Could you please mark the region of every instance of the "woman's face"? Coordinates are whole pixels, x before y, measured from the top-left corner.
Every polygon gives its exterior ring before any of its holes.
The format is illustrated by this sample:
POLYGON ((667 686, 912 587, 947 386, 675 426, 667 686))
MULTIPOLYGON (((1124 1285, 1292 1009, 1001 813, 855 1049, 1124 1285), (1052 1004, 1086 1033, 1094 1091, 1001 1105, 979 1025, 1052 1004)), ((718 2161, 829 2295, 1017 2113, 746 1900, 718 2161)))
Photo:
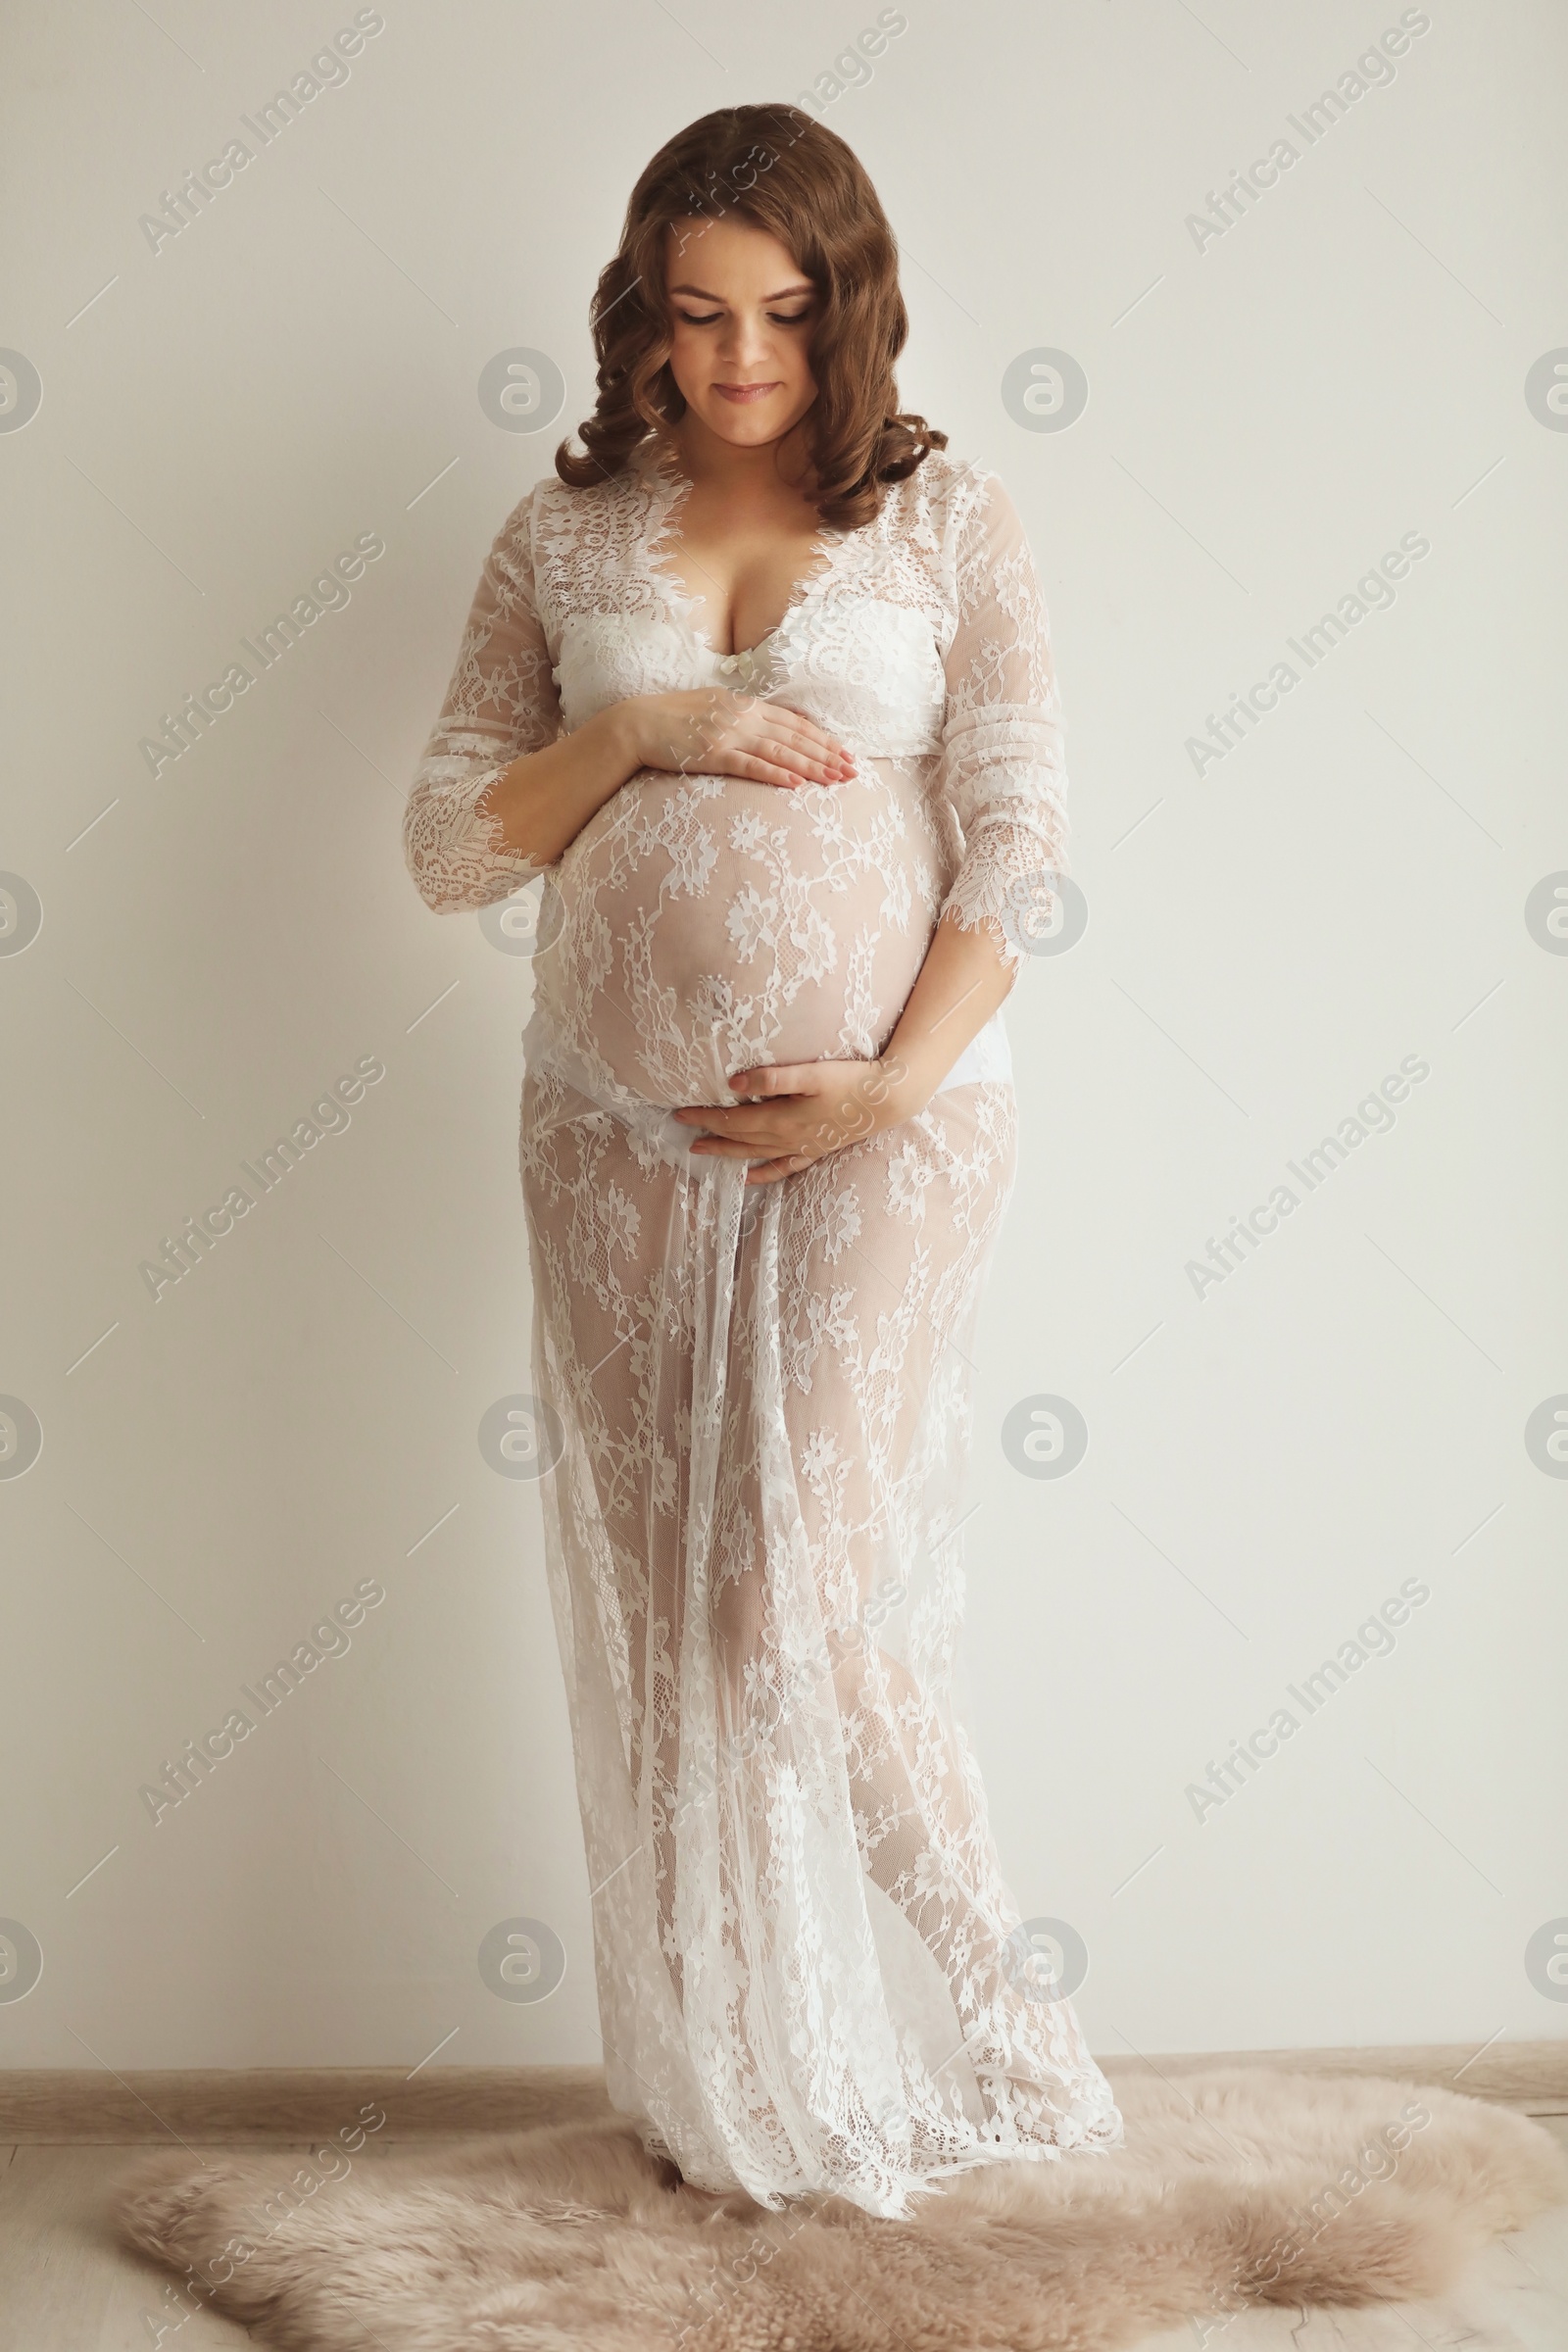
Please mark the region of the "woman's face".
POLYGON ((808 361, 811 336, 820 312, 819 294, 786 248, 764 229, 730 215, 696 228, 671 228, 666 239, 666 287, 673 340, 668 364, 692 418, 734 447, 757 447, 776 442, 806 415, 817 395, 808 361))

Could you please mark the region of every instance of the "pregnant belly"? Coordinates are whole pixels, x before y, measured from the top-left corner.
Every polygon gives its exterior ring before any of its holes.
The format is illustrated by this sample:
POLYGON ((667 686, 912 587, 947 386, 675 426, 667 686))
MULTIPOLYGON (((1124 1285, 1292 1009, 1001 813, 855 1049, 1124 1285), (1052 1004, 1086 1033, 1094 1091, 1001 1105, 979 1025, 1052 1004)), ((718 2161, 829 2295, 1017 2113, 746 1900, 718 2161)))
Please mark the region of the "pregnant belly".
POLYGON ((890 762, 870 762, 860 777, 841 785, 788 790, 728 778, 638 771, 588 823, 552 870, 558 936, 537 966, 538 1003, 570 1045, 642 1100, 668 1106, 728 1101, 727 1073, 752 1064, 875 1056, 890 1035, 925 956, 941 897, 939 847, 915 780, 890 762))

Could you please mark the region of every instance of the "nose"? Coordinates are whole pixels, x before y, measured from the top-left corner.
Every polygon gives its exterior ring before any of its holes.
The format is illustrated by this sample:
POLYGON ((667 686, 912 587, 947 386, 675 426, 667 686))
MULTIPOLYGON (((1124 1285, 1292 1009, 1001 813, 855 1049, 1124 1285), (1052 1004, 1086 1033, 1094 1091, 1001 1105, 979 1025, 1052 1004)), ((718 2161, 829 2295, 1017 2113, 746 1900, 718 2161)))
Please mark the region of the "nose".
POLYGON ((727 366, 743 370, 761 367, 767 359, 768 339, 761 314, 733 312, 719 343, 719 355, 727 366))

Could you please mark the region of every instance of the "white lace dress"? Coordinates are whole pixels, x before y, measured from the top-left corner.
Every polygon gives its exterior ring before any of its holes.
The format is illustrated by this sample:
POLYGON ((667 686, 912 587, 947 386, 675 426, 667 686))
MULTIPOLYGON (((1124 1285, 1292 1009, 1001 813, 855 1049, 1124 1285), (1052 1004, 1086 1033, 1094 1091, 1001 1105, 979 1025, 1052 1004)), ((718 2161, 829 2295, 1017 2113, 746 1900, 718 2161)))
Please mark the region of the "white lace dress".
POLYGON ((859 530, 820 532, 817 564, 770 635, 744 657, 719 656, 663 566, 687 485, 644 457, 586 492, 545 477, 495 539, 406 817, 406 856, 421 896, 438 910, 484 906, 534 875, 476 804, 503 766, 625 696, 721 683, 745 687, 809 714, 857 755, 858 779, 789 791, 713 775, 636 772, 544 872, 519 1147, 534 1285, 533 1378, 549 1469, 540 1489, 593 1901, 598 1997, 611 2099, 698 2185, 743 2188, 764 2205, 826 2190, 892 2217, 942 2177, 987 2159, 1114 2148, 1123 2124, 1067 1999, 1041 1973, 999 1867, 977 1768, 949 1692, 963 1597, 961 1488, 969 1446, 972 1334, 980 1285, 1014 1176, 1015 1107, 1000 1012, 959 1058, 923 1114, 750 1191, 739 1163, 695 1156, 671 1106, 734 1102, 726 1073, 759 1062, 876 1056, 894 1028, 943 909, 1018 960, 1021 929, 1066 864, 1059 715, 1045 611, 1020 518, 996 476, 934 452, 859 530))

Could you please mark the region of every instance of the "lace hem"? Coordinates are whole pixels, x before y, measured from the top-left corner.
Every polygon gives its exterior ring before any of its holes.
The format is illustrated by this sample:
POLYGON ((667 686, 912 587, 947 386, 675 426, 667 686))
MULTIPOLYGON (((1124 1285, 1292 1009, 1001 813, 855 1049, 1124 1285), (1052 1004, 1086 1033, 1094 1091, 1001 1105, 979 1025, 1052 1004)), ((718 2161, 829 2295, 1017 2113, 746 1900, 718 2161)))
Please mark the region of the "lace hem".
POLYGON ((989 824, 972 841, 942 905, 940 917, 966 931, 986 930, 1015 978, 1026 956, 1032 956, 1056 919, 1055 885, 1068 868, 1061 847, 1032 824, 989 824))
POLYGON ((510 896, 548 868, 546 863, 506 844, 502 817, 478 805, 509 763, 504 761, 473 769, 472 755, 451 739, 445 752, 428 760, 421 773, 421 791, 408 810, 404 836, 407 866, 424 902, 438 912, 482 907, 510 896))

